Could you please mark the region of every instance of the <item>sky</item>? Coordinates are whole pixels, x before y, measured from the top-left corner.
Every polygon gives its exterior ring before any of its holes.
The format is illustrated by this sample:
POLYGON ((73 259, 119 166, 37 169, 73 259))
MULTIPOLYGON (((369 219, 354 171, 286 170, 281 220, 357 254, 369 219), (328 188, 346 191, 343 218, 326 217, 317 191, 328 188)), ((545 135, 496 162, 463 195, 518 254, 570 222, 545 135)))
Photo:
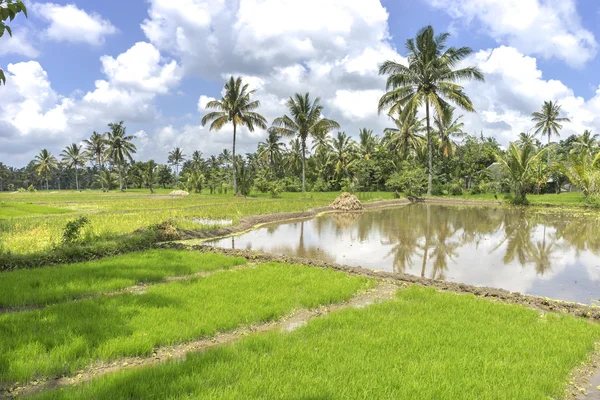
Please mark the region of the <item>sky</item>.
MULTIPOLYGON (((231 75, 240 76, 252 87, 268 122, 286 113, 285 101, 296 92, 320 96, 326 118, 336 119, 347 133, 357 138, 359 129, 365 127, 380 133, 391 123, 386 114, 377 114, 377 102, 385 88, 385 78, 378 75, 378 66, 385 60, 405 61, 405 42, 426 25, 432 25, 436 32, 450 32, 450 46, 470 46, 474 51, 462 64, 478 66, 485 75, 485 82, 464 82, 465 88, 477 112, 464 114, 465 132, 494 136, 504 146, 533 125, 530 116, 546 100, 558 101, 571 123, 564 123, 562 137, 588 129, 600 134, 600 61, 598 57, 600 30, 600 3, 589 0, 291 0, 85 0, 45 2, 25 1, 29 18, 19 15, 11 24, 14 37, 0 37, 0 64, 7 76, 7 84, 0 87, 0 162, 11 166, 24 167, 43 147, 58 155, 65 146, 85 140, 93 131, 106 132, 108 123, 124 120, 138 150, 136 159, 166 162, 168 152, 178 145, 188 155, 199 149, 206 157, 231 147, 232 127, 228 126, 217 132, 200 125, 207 101, 220 97, 225 80, 231 75)), ((238 130, 238 152, 251 152, 266 136, 266 130, 238 130)))

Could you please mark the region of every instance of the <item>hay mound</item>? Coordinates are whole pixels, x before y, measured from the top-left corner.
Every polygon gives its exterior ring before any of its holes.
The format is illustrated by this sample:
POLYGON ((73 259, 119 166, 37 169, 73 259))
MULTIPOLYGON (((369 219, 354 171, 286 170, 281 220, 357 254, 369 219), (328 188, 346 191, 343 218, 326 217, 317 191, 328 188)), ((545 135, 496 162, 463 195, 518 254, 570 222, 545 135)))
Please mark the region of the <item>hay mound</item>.
POLYGON ((331 207, 336 210, 349 211, 363 210, 363 207, 359 199, 355 196, 347 192, 345 192, 338 196, 331 205, 331 207))
POLYGON ((190 194, 186 191, 180 190, 175 190, 169 193, 170 196, 187 196, 190 194))

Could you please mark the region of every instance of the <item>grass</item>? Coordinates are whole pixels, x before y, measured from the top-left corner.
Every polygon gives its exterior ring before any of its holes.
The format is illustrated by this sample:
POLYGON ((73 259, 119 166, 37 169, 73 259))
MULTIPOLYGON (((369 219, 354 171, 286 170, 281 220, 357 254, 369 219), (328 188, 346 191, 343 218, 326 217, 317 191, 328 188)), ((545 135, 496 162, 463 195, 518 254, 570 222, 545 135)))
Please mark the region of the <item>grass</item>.
POLYGON ((13 307, 33 305, 41 305, 63 301, 87 295, 92 295, 124 288, 144 282, 156 282, 172 276, 187 275, 202 271, 210 271, 218 269, 226 269, 246 262, 245 258, 234 258, 216 254, 171 250, 149 250, 144 252, 136 252, 95 261, 63 265, 32 270, 19 270, 2 273, 0 281, 0 307, 13 307))
POLYGON ((231 330, 238 326, 273 320, 299 308, 311 308, 319 305, 340 302, 349 298, 357 292, 371 286, 373 281, 359 277, 352 277, 340 272, 296 265, 269 263, 250 269, 216 272, 208 277, 151 286, 142 294, 125 294, 53 305, 40 310, 0 315, 0 382, 24 381, 37 377, 50 377, 73 372, 97 360, 107 361, 122 356, 135 356, 148 355, 158 346, 183 342, 197 338, 214 336, 217 332, 231 330))
MULTIPOLYGON (((532 194, 527 194, 527 198, 531 205, 543 205, 566 206, 586 206, 585 197, 581 192, 566 192, 559 194, 542 194, 538 195, 532 194)), ((497 201, 494 197, 494 194, 488 193, 483 194, 465 194, 457 196, 436 196, 434 197, 455 198, 469 200, 474 200, 497 201)), ((498 200, 505 202, 504 201, 504 194, 497 194, 498 200)))
POLYGON ((70 213, 72 210, 65 209, 36 204, 11 202, 11 203, 0 202, 0 218, 18 217, 36 215, 48 215, 70 213))
POLYGON ((600 336, 600 326, 580 319, 552 314, 540 315, 537 311, 520 306, 497 303, 467 295, 435 292, 432 288, 412 287, 398 292, 397 299, 363 309, 348 309, 311 322, 291 333, 275 333, 248 337, 234 345, 224 346, 188 356, 184 362, 170 362, 160 366, 113 373, 79 386, 41 393, 39 399, 121 399, 144 398, 179 399, 411 399, 542 399, 563 397, 570 370, 588 358, 600 336))

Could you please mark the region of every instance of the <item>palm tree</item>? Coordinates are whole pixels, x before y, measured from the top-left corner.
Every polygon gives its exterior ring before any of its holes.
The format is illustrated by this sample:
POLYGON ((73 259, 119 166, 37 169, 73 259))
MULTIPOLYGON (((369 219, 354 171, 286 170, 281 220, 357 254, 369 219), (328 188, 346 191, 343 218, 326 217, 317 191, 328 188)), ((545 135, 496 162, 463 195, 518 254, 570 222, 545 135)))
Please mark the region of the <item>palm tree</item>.
POLYGON ((355 144, 352 139, 344 132, 338 132, 336 137, 333 140, 333 153, 335 168, 335 172, 338 176, 342 174, 347 174, 349 169, 353 163, 352 158, 352 154, 355 148, 355 144))
POLYGON ((147 162, 142 164, 142 180, 145 185, 150 189, 151 194, 154 194, 153 185, 157 179, 156 172, 158 166, 154 160, 150 160, 147 162))
POLYGON ((168 158, 168 163, 174 166, 175 166, 176 170, 175 176, 177 177, 179 175, 178 170, 180 164, 185 160, 185 156, 182 149, 178 147, 176 147, 169 153, 168 158))
POLYGON ((418 133, 423 131, 422 120, 416 118, 416 108, 413 112, 407 113, 403 113, 398 109, 398 118, 394 118, 391 114, 389 117, 394 123, 396 127, 394 128, 385 128, 384 133, 386 136, 386 141, 390 149, 398 152, 404 158, 406 158, 410 150, 416 151, 424 138, 418 133))
POLYGON ((461 121, 462 115, 454 119, 454 107, 446 107, 442 115, 438 115, 435 122, 440 138, 440 146, 443 157, 447 159, 452 156, 454 144, 451 137, 463 137, 466 133, 462 130, 465 124, 461 121))
POLYGON ((205 165, 205 161, 202 157, 202 152, 196 150, 192 153, 191 164, 193 169, 199 171, 203 169, 205 165))
POLYGON ((535 146, 535 135, 529 132, 525 133, 526 132, 521 132, 518 138, 515 142, 517 145, 521 147, 526 145, 530 145, 535 146))
MULTIPOLYGON (((570 122, 570 119, 565 117, 559 117, 561 106, 556 102, 548 101, 544 101, 541 112, 536 112, 532 113, 532 121, 537 123, 534 126, 536 134, 540 134, 548 137, 548 145, 550 144, 551 136, 553 135, 559 136, 559 132, 562 128, 561 122, 570 122)), ((550 153, 548 152, 548 157, 547 161, 550 165, 550 153)))
POLYGON ((77 145, 76 143, 72 143, 72 144, 66 147, 61 154, 62 160, 66 167, 75 169, 76 185, 77 192, 79 190, 78 175, 78 167, 83 165, 86 161, 84 153, 82 150, 82 146, 77 145))
POLYGON ((281 136, 273 131, 269 131, 268 136, 265 141, 258 144, 258 157, 261 159, 266 159, 270 167, 272 173, 274 173, 275 167, 278 162, 280 162, 284 148, 284 143, 280 142, 281 136))
POLYGON ((117 164, 119 175, 119 187, 122 192, 123 190, 123 167, 127 159, 133 161, 132 156, 136 151, 136 146, 131 141, 136 137, 131 135, 127 136, 126 133, 126 129, 123 125, 123 120, 118 123, 112 123, 108 125, 110 129, 107 140, 108 148, 108 153, 113 163, 117 164))
POLYGON ((48 174, 57 168, 58 160, 46 149, 42 149, 39 154, 35 157, 33 167, 35 168, 38 175, 42 175, 43 173, 46 183, 46 190, 49 190, 48 178, 48 174))
POLYGON ((277 133, 283 136, 291 137, 295 136, 300 140, 302 165, 302 192, 305 193, 305 175, 306 141, 309 135, 322 134, 341 127, 337 122, 323 117, 322 114, 323 107, 320 103, 320 97, 316 97, 311 103, 309 93, 302 95, 297 93, 288 100, 286 104, 292 117, 285 115, 274 120, 272 126, 269 130, 277 133))
POLYGON ((257 100, 251 101, 251 97, 255 92, 255 90, 248 90, 248 84, 243 84, 241 77, 235 78, 232 76, 229 81, 225 84, 225 95, 219 100, 210 101, 206 106, 209 109, 214 109, 219 110, 206 114, 202 119, 202 126, 211 121, 210 130, 220 130, 227 122, 232 122, 233 128, 232 164, 234 193, 237 195, 238 191, 236 179, 236 138, 237 126, 246 126, 250 132, 254 131, 255 126, 265 130, 267 126, 266 119, 258 113, 253 111, 260 107, 260 102, 257 100))
POLYGON ((591 131, 586 129, 582 135, 578 136, 576 141, 573 144, 573 148, 571 151, 572 154, 584 154, 588 156, 592 156, 596 149, 598 144, 597 142, 598 134, 593 134, 593 136, 591 131))
MULTIPOLYGON (((89 139, 83 140, 86 148, 85 153, 86 157, 91 160, 95 160, 96 164, 100 171, 102 171, 106 152, 107 148, 106 138, 106 134, 100 134, 94 131, 89 139)), ((104 180, 100 179, 102 189, 104 192, 104 180)))
POLYGON ((504 157, 497 156, 498 160, 505 168, 513 185, 514 199, 516 204, 527 204, 526 193, 526 188, 532 174, 534 167, 541 157, 543 153, 547 151, 547 148, 537 151, 533 145, 529 144, 519 147, 513 142, 511 142, 504 157))
POLYGON ((378 144, 377 137, 373 135, 373 130, 367 129, 368 128, 363 128, 359 130, 359 152, 362 158, 367 159, 367 160, 371 158, 378 144))
POLYGON ((432 106, 436 115, 443 115, 450 102, 468 111, 474 111, 472 102, 457 82, 474 79, 480 81, 484 80, 482 72, 476 67, 454 68, 459 62, 472 53, 472 49, 468 47, 451 47, 446 49, 446 44, 449 34, 445 33, 436 36, 432 27, 428 26, 419 31, 414 39, 407 40, 406 45, 409 54, 407 58, 408 66, 392 61, 387 61, 382 64, 379 70, 380 75, 389 75, 386 84, 386 93, 380 98, 378 110, 390 109, 390 113, 394 114, 403 108, 402 113, 413 113, 425 103, 428 151, 428 168, 429 172, 428 195, 431 195, 433 180, 433 155, 430 120, 430 106, 432 106))

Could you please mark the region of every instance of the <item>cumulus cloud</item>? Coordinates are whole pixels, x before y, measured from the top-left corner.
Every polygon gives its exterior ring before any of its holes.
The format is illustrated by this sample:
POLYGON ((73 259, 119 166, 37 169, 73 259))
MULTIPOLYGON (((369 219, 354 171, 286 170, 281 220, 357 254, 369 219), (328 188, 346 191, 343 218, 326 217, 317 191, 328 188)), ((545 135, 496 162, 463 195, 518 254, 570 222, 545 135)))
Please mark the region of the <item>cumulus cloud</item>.
POLYGON ((35 3, 32 10, 40 17, 48 22, 49 26, 45 29, 44 34, 48 39, 61 42, 84 43, 97 46, 103 44, 106 36, 114 34, 118 31, 108 20, 96 13, 89 13, 73 4, 62 5, 51 3, 35 3))
POLYGON ((39 52, 32 44, 30 30, 22 25, 18 30, 13 30, 13 36, 4 35, 2 39, 2 46, 0 46, 0 56, 11 54, 16 54, 31 58, 36 58, 39 56, 39 52))
POLYGON ((489 35, 500 44, 506 44, 516 48, 525 54, 531 54, 538 55, 544 58, 557 58, 572 66, 582 66, 596 55, 598 45, 592 32, 582 27, 575 0, 426 0, 433 6, 445 11, 454 18, 464 21, 468 24, 475 20, 481 24, 485 33, 489 35))
POLYGON ((162 60, 157 49, 149 43, 137 43, 124 53, 115 58, 107 56, 101 58, 106 79, 95 81, 95 89, 78 96, 63 97, 54 91, 47 73, 37 61, 32 61, 8 65, 7 85, 3 89, 3 100, 0 104, 0 128, 12 134, 0 135, 0 157, 7 162, 28 159, 44 145, 57 151, 61 147, 71 142, 77 142, 93 130, 103 129, 109 122, 124 120, 130 122, 149 123, 155 121, 160 114, 154 103, 155 96, 166 93, 178 86, 181 78, 180 68, 176 62, 162 60))

